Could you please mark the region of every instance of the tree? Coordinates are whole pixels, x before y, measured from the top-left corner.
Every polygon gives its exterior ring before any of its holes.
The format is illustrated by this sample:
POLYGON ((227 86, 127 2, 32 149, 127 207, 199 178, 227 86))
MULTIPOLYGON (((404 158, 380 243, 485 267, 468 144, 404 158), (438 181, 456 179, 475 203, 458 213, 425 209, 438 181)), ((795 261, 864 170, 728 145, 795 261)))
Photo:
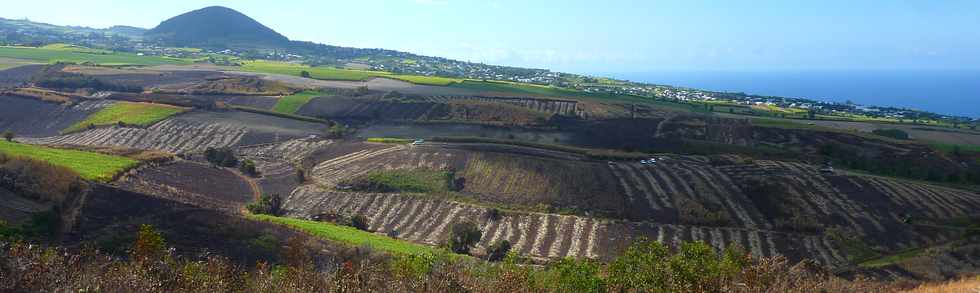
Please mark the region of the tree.
POLYGON ((448 242, 447 244, 450 250, 456 253, 463 254, 468 254, 470 249, 482 239, 482 233, 478 228, 476 224, 470 221, 465 221, 453 224, 448 242))
POLYGON ((135 241, 131 250, 131 254, 133 258, 139 261, 146 261, 160 259, 165 255, 166 251, 164 239, 160 233, 156 231, 154 227, 143 223, 140 227, 135 241))
POLYGON ((327 129, 326 133, 326 137, 328 138, 335 139, 344 137, 347 134, 348 130, 345 126, 338 123, 334 123, 332 126, 327 129))
POLYGON ((306 175, 305 170, 301 167, 297 167, 296 170, 297 182, 300 184, 302 184, 306 182, 306 175))
POLYGON ((12 142, 13 138, 14 140, 15 135, 13 132, 8 130, 9 131, 4 131, 2 135, 3 135, 3 138, 9 142, 12 142))
POLYGON ((256 168, 255 163, 251 160, 245 159, 247 160, 242 161, 239 167, 239 170, 243 173, 251 176, 255 176, 258 174, 256 168))
POLYGON ((270 195, 262 195, 260 199, 256 202, 247 205, 246 207, 251 213, 256 214, 265 214, 270 215, 277 216, 281 214, 282 198, 277 194, 270 195))
POLYGON ((300 76, 304 78, 311 78, 311 76, 310 72, 304 70, 300 72, 300 76))
POLYGON ((361 215, 355 215, 350 218, 350 226, 359 230, 366 231, 369 229, 368 220, 365 216, 361 215))
POLYGON ((498 242, 490 245, 487 249, 487 261, 500 261, 504 259, 512 247, 509 241, 505 240, 502 240, 498 242))

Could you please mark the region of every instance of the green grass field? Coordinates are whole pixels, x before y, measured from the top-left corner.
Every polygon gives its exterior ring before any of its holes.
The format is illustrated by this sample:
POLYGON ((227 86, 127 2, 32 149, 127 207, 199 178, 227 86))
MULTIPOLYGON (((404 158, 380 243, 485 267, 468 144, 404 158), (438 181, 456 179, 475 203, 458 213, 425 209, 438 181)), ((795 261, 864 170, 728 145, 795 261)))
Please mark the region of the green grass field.
POLYGON ((408 144, 413 142, 415 140, 411 139, 398 138, 376 137, 372 137, 365 140, 368 142, 380 143, 399 144, 408 144))
POLYGON ((186 108, 168 105, 148 103, 119 102, 105 108, 97 112, 92 114, 85 119, 64 130, 63 133, 68 133, 81 130, 86 128, 90 125, 98 126, 115 124, 121 122, 130 125, 147 126, 176 114, 186 111, 186 108))
POLYGON ((388 72, 380 71, 345 69, 330 67, 312 67, 300 64, 282 62, 258 60, 243 63, 240 69, 245 71, 256 72, 282 74, 296 76, 301 76, 302 71, 307 71, 311 78, 325 80, 360 81, 364 81, 376 77, 382 77, 396 79, 416 84, 427 85, 445 86, 463 81, 462 79, 430 76, 404 75, 393 74, 388 72))
POLYGON ((97 153, 73 150, 58 149, 32 145, 0 141, 0 152, 13 156, 19 156, 48 162, 52 164, 66 167, 71 169, 78 173, 82 178, 95 181, 106 182, 112 179, 115 174, 137 165, 139 162, 133 159, 117 156, 106 155, 97 153))
POLYGON ((387 77, 404 81, 409 82, 415 84, 426 85, 443 86, 447 86, 458 83, 464 82, 464 79, 443 77, 431 76, 403 75, 391 75, 387 77))
POLYGON ((390 253, 410 255, 415 254, 432 254, 438 252, 437 248, 395 239, 381 235, 359 230, 351 227, 337 225, 329 223, 265 215, 249 215, 250 218, 263 221, 284 225, 303 231, 320 238, 344 243, 354 246, 367 246, 390 253))
POLYGON ((398 192, 421 193, 427 193, 444 192, 448 191, 449 179, 449 173, 444 171, 439 171, 423 169, 414 169, 412 170, 384 170, 372 171, 365 175, 353 180, 363 182, 387 190, 398 192))
POLYGON ((304 91, 293 95, 283 97, 278 100, 276 104, 273 108, 273 112, 274 111, 282 113, 293 114, 297 111, 304 105, 314 98, 323 95, 319 92, 315 91, 304 91))
POLYGON ((45 63, 63 62, 80 63, 89 62, 101 65, 119 66, 120 65, 133 65, 146 66, 170 64, 190 64, 190 61, 181 59, 155 56, 140 56, 131 53, 113 52, 78 47, 66 46, 49 46, 45 47, 0 47, 0 58, 5 58, 27 60, 45 63))
POLYGON ((312 67, 300 64, 271 61, 263 61, 251 61, 243 63, 241 69, 246 71, 257 72, 281 74, 297 76, 301 76, 301 71, 306 71, 310 73, 310 77, 315 79, 330 80, 362 81, 374 77, 389 76, 391 73, 377 71, 357 70, 341 69, 330 67, 312 67))

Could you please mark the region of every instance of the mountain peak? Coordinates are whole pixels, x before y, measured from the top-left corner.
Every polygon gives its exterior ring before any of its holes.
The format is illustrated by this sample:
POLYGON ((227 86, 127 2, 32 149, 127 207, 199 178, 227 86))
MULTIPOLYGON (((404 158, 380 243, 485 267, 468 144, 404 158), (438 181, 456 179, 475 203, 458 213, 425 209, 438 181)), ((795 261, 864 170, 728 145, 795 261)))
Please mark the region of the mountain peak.
POLYGON ((243 46, 248 47, 277 46, 289 43, 287 38, 244 14, 230 8, 221 6, 210 6, 204 8, 188 12, 174 17, 162 22, 156 27, 146 32, 148 38, 155 39, 171 45, 182 46, 217 47, 243 46))

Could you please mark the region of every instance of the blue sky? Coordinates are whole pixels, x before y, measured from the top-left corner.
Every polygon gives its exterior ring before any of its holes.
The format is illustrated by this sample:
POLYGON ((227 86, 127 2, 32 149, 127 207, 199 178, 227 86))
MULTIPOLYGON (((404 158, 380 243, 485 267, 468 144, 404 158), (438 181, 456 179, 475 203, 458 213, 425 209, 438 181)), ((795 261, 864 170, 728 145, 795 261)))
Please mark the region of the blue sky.
POLYGON ((980 69, 980 1, 768 1, 580 1, 576 0, 522 1, 499 0, 479 1, 440 0, 280 1, 207 1, 171 0, 152 3, 145 1, 55 1, 33 0, 5 3, 0 18, 22 18, 62 25, 105 27, 116 24, 152 27, 168 17, 210 5, 223 5, 241 11, 292 39, 355 47, 385 48, 470 61, 584 73, 605 73, 671 70, 799 70, 824 69, 980 69))

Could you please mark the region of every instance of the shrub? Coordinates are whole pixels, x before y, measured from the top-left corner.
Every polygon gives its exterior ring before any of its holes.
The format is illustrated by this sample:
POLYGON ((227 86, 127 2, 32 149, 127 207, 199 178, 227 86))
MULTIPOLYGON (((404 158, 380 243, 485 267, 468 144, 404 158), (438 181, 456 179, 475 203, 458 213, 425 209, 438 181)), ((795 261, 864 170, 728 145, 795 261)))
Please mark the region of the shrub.
POLYGON ((359 230, 366 231, 367 231, 369 227, 368 220, 365 216, 361 215, 353 215, 355 216, 351 216, 349 226, 350 226, 359 230))
POLYGON ((281 208, 282 202, 281 197, 277 194, 270 195, 262 195, 259 201, 246 205, 246 209, 255 214, 265 214, 270 215, 277 216, 281 215, 281 208))
POLYGON ((148 261, 161 259, 166 253, 165 241, 162 235, 151 225, 144 224, 140 226, 137 236, 130 253, 133 258, 139 261, 148 261))
POLYGON ((257 176, 258 174, 255 164, 253 161, 247 159, 243 161, 242 161, 239 167, 239 170, 243 173, 252 176, 257 176))
POLYGON ((505 258, 512 247, 508 240, 502 240, 490 245, 487 249, 487 261, 500 261, 505 258))
POLYGON ((56 204, 60 204, 71 195, 79 193, 86 188, 86 184, 78 178, 78 174, 69 168, 55 165, 42 161, 18 157, 10 157, 0 152, 0 186, 23 196, 38 200, 52 202, 56 204))
POLYGON ((544 282, 543 287, 550 289, 555 292, 604 292, 606 286, 603 278, 599 275, 600 269, 599 264, 591 261, 578 261, 574 259, 566 258, 549 266, 542 281, 544 282))
POLYGON ((309 71, 306 71, 304 70, 300 72, 300 76, 304 78, 311 78, 311 75, 309 71))
POLYGON ((345 126, 338 123, 332 123, 334 124, 327 129, 325 134, 326 138, 335 139, 342 138, 349 133, 349 129, 345 126))
POLYGON ((13 142, 11 141, 15 138, 15 134, 11 131, 7 130, 8 131, 4 131, 2 135, 4 139, 8 141, 9 142, 13 142))
POLYGON ((904 131, 897 129, 877 129, 872 131, 872 133, 881 136, 902 140, 908 140, 910 137, 908 133, 904 131))
POLYGON ((233 151, 229 148, 221 148, 217 149, 209 147, 205 152, 205 156, 208 162, 217 166, 228 167, 235 167, 239 162, 233 151))
POLYGON ((296 174, 297 182, 300 184, 302 184, 306 182, 307 181, 306 177, 306 173, 304 169, 301 167, 297 167, 296 170, 296 174))
POLYGON ((447 244, 448 248, 455 253, 464 254, 468 254, 470 249, 482 239, 482 233, 474 222, 468 221, 464 221, 462 222, 454 223, 451 228, 450 235, 447 244))

